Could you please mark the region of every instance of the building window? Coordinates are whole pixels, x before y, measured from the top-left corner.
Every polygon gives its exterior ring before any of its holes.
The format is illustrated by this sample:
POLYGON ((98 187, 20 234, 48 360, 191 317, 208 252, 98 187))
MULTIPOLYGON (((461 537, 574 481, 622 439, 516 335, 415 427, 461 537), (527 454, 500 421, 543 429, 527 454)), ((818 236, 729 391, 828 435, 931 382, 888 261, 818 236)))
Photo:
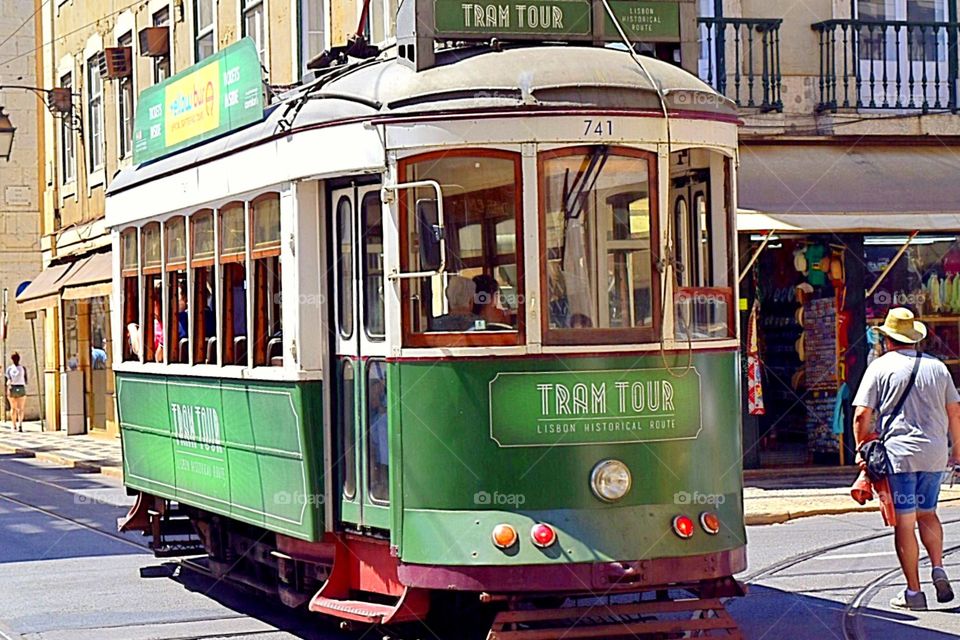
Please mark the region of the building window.
MULTIPOLYGON (((163 56, 154 58, 154 84, 159 83, 171 76, 170 56, 169 52, 163 56)), ((163 26, 169 28, 169 8, 164 8, 154 14, 152 20, 153 26, 158 27, 163 26)))
POLYGON ((86 66, 87 74, 87 94, 88 106, 87 110, 88 146, 88 158, 91 171, 102 168, 104 163, 103 142, 104 119, 103 114, 103 84, 100 72, 100 53, 88 58, 86 66))
POLYGON ((195 62, 199 62, 213 54, 216 49, 214 30, 214 0, 194 0, 194 50, 195 62))
POLYGON ((300 52, 302 73, 307 71, 306 65, 312 59, 321 53, 325 47, 325 7, 323 1, 313 0, 300 0, 299 4, 300 16, 300 52))
POLYGON ((250 37, 254 40, 261 62, 265 64, 266 60, 266 35, 264 21, 264 5, 263 0, 241 0, 242 24, 242 36, 246 37, 250 37))
MULTIPOLYGON (((119 79, 117 84, 118 102, 119 144, 119 155, 122 159, 131 155, 132 145, 134 122, 134 102, 133 73, 119 79)), ((121 47, 132 47, 132 34, 128 33, 117 39, 117 44, 121 47)))
MULTIPOLYGON (((72 182, 76 179, 76 152, 74 134, 68 118, 62 118, 60 126, 61 132, 61 169, 62 181, 64 184, 72 182)), ((73 86, 72 79, 72 74, 68 73, 60 78, 60 87, 72 90, 73 86)))

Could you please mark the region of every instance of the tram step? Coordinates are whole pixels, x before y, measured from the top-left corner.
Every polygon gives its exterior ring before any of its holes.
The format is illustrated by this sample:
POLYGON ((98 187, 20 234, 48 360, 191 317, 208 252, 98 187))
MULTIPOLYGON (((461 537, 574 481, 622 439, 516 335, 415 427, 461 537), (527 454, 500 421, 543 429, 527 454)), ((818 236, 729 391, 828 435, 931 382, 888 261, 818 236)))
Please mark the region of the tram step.
POLYGON ((313 598, 310 604, 311 611, 323 613, 334 616, 371 624, 380 624, 394 613, 394 606, 357 600, 341 600, 322 596, 313 598))
POLYGON ((681 637, 704 638, 723 638, 727 640, 743 640, 736 622, 729 616, 719 598, 675 601, 653 601, 630 604, 601 604, 590 607, 569 607, 552 609, 518 610, 501 612, 496 617, 486 640, 542 640, 598 638, 604 639, 670 637, 674 634, 689 634, 681 637))

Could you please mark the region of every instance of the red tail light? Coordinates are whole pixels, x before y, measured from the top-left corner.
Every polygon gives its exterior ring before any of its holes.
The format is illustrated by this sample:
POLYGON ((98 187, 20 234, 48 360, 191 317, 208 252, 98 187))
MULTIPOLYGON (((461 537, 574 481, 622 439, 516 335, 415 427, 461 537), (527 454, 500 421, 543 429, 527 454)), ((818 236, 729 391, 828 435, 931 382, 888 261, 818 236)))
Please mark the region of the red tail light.
POLYGON ((673 519, 672 526, 675 533, 682 539, 688 539, 692 537, 694 533, 694 522, 688 516, 682 515, 678 515, 673 519))
POLYGON ((557 538, 555 530, 549 525, 541 523, 534 525, 531 531, 531 536, 535 545, 541 548, 545 548, 550 546, 555 543, 557 538))

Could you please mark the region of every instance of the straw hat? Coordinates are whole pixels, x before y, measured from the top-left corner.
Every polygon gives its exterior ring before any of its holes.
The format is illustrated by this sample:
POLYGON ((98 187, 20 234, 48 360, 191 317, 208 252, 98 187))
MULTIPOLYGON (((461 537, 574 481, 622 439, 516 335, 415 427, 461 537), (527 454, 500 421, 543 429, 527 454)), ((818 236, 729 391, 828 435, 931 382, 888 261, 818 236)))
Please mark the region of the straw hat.
POLYGON ((924 339, 928 333, 926 327, 922 322, 915 320, 915 315, 908 309, 899 307, 890 309, 885 319, 884 324, 876 327, 877 331, 896 341, 904 343, 916 343, 924 339))

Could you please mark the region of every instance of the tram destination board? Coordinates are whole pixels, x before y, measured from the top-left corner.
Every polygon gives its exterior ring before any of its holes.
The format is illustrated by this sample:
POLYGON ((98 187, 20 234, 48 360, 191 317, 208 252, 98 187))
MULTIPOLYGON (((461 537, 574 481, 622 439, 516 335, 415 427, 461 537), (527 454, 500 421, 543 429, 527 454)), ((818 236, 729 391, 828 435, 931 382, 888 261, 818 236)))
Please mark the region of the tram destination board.
POLYGON ((163 82, 146 89, 140 94, 135 113, 133 142, 134 162, 138 164, 164 156, 186 147, 261 120, 264 112, 261 66, 255 43, 248 37, 239 41, 163 82))
MULTIPOLYGON (((506 39, 590 40, 597 38, 615 42, 620 39, 618 30, 601 5, 600 12, 605 16, 601 29, 595 28, 594 7, 592 0, 433 0, 436 37, 443 38, 481 39, 496 37, 506 39)), ((653 1, 610 0, 610 6, 630 41, 678 41, 680 36, 680 11, 678 2, 653 1)))
POLYGON ((698 438, 702 426, 700 374, 695 368, 682 377, 672 376, 667 369, 500 373, 489 383, 490 436, 501 447, 560 446, 686 440, 698 438))

